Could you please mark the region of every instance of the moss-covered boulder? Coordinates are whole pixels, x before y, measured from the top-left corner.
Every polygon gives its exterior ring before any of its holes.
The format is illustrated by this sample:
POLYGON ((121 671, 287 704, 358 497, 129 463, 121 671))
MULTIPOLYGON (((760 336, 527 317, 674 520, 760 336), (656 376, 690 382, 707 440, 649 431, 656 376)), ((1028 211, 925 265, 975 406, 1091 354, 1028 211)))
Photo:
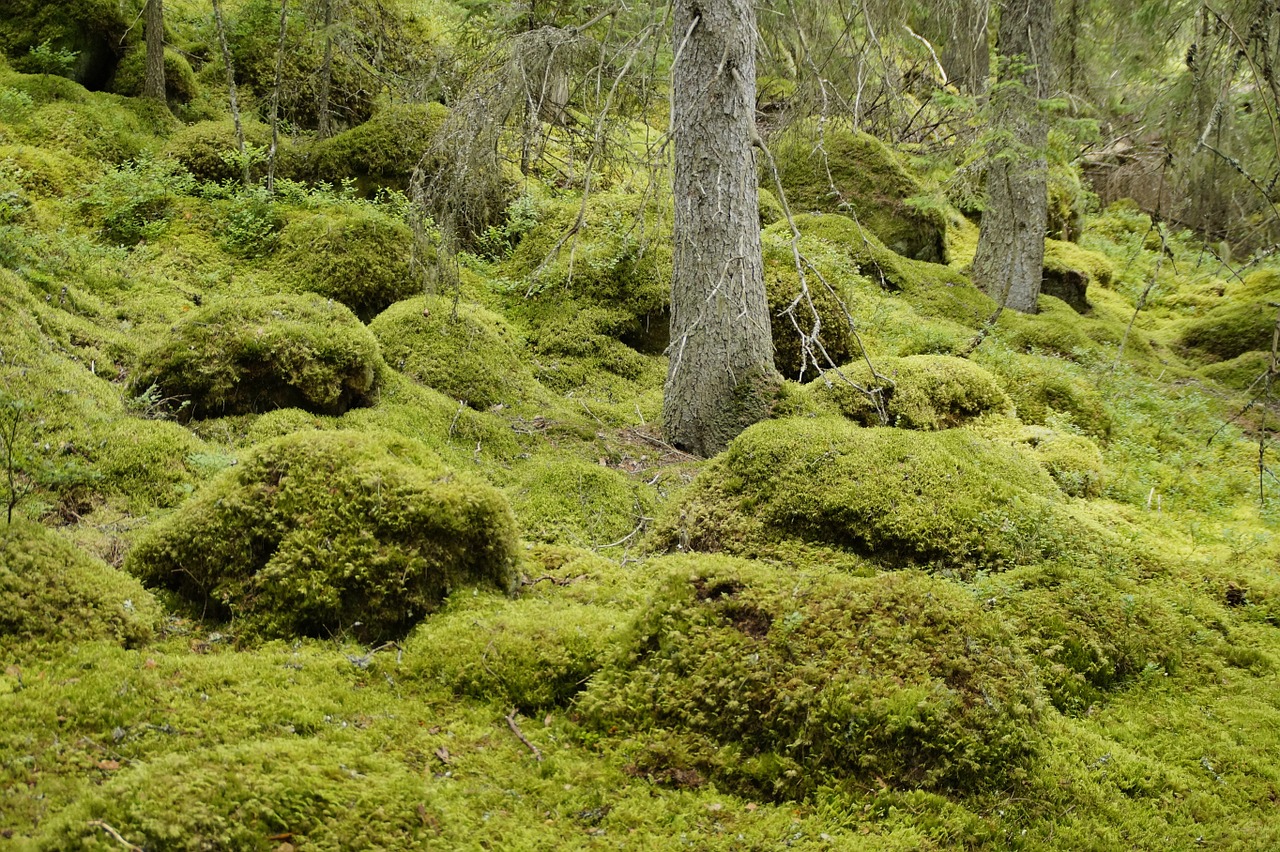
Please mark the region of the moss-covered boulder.
POLYGON ((908 429, 936 430, 954 427, 983 414, 1012 412, 1013 405, 992 374, 971 361, 946 355, 918 355, 901 358, 884 358, 873 361, 878 376, 874 376, 865 361, 845 365, 838 374, 831 373, 809 384, 806 389, 821 404, 864 426, 888 425, 908 429))
POLYGON ((1268 270, 1251 274, 1237 292, 1228 292, 1227 298, 1201 316, 1185 322, 1178 342, 1204 359, 1210 361, 1228 361, 1253 350, 1269 350, 1276 321, 1276 308, 1269 307, 1269 303, 1280 303, 1280 274, 1268 270))
POLYGON ((1262 385, 1261 381, 1270 368, 1271 356, 1267 351, 1250 351, 1229 360, 1209 364, 1201 368, 1198 373, 1205 378, 1236 390, 1260 389, 1262 385))
POLYGON ((590 547, 623 542, 630 535, 643 527, 644 519, 653 513, 656 501, 652 490, 632 481, 623 472, 601 465, 573 459, 535 460, 516 471, 516 483, 507 490, 526 537, 534 540, 590 547))
POLYGON ((18 519, 0 527, 0 642, 59 642, 104 639, 135 645, 149 640, 163 619, 163 612, 152 596, 136 579, 88 555, 43 527, 18 519))
POLYGON ((324 414, 340 414, 351 408, 371 404, 382 365, 376 341, 345 306, 310 295, 281 295, 217 301, 195 311, 175 325, 164 339, 141 355, 130 382, 135 394, 144 394, 154 385, 157 397, 184 418, 201 418, 293 407, 324 414))
POLYGON ((1104 475, 1104 463, 1102 454, 1096 443, 1086 436, 1060 432, 1034 427, 1026 430, 1026 442, 1036 457, 1066 494, 1076 497, 1092 498, 1101 495, 1104 475))
MULTIPOLYGON (((195 75, 185 56, 174 49, 166 48, 164 52, 164 66, 166 97, 172 103, 188 104, 196 95, 198 86, 195 75)), ((146 48, 140 44, 132 47, 127 51, 117 67, 111 85, 112 92, 130 97, 141 96, 145 77, 146 48)))
POLYGON ((672 547, 749 554, 762 544, 792 538, 862 554, 890 566, 916 565, 956 571, 999 567, 1039 558, 1050 543, 1044 540, 1062 494, 1039 463, 1008 444, 986 440, 964 429, 926 433, 887 428, 861 428, 842 418, 819 417, 769 421, 749 428, 703 471, 659 525, 659 542, 672 547))
POLYGON ((1023 772, 1039 747, 1043 700, 1033 667, 999 618, 985 613, 971 592, 915 571, 857 579, 829 572, 811 579, 725 558, 680 558, 668 582, 637 620, 621 657, 598 675, 578 706, 590 724, 638 734, 637 773, 674 782, 700 777, 752 798, 795 799, 826 786, 875 784, 968 792, 1001 784, 1023 772))
POLYGON ((367 205, 351 205, 318 213, 290 222, 279 235, 275 264, 279 277, 295 290, 312 292, 343 303, 366 323, 392 304, 421 292, 421 284, 411 272, 409 262, 413 252, 412 234, 405 223, 367 205))
MULTIPOLYGON (((238 149, 234 122, 230 119, 201 121, 181 127, 171 135, 164 149, 166 156, 176 160, 197 179, 211 182, 239 181, 243 173, 232 156, 238 149)), ((266 147, 270 142, 270 129, 259 121, 249 118, 244 121, 242 127, 247 145, 266 147)))
POLYGON ((502 317, 480 306, 434 295, 407 299, 393 305, 374 319, 369 328, 380 343, 384 359, 390 366, 417 381, 481 411, 499 404, 510 405, 527 397, 533 389, 533 377, 521 355, 523 342, 502 317))
POLYGON ((401 636, 460 585, 481 584, 509 591, 515 582, 515 524, 505 500, 498 491, 445 467, 434 454, 411 441, 343 430, 295 433, 259 446, 242 463, 224 473, 179 510, 147 531, 129 556, 125 567, 147 582, 169 588, 215 618, 235 618, 243 629, 269 636, 350 634, 365 640, 401 636))
POLYGON ((1085 434, 1096 439, 1106 439, 1112 428, 1112 419, 1097 388, 1084 370, 1061 358, 1050 355, 1012 352, 1002 347, 987 343, 973 353, 976 361, 999 378, 1002 387, 1013 401, 1020 419, 1029 424, 1046 424, 1056 415, 1064 415, 1085 434))
POLYGON ((1104 255, 1084 249, 1073 243, 1048 238, 1046 242, 1041 290, 1043 294, 1056 297, 1067 303, 1072 309, 1081 314, 1087 313, 1090 307, 1087 297, 1087 289, 1092 282, 1104 286, 1110 285, 1113 272, 1110 262, 1104 255))
POLYGON ((310 154, 308 169, 316 179, 336 183, 345 178, 368 180, 385 185, 406 186, 413 171, 419 164, 437 132, 449 114, 448 108, 438 103, 424 104, 393 104, 383 107, 366 122, 315 144, 310 154))
POLYGON ((828 125, 818 147, 808 127, 774 146, 779 173, 793 213, 838 213, 852 216, 893 251, 905 257, 939 264, 945 262, 945 216, 939 210, 912 204, 909 200, 925 194, 920 183, 889 148, 869 134, 828 125))

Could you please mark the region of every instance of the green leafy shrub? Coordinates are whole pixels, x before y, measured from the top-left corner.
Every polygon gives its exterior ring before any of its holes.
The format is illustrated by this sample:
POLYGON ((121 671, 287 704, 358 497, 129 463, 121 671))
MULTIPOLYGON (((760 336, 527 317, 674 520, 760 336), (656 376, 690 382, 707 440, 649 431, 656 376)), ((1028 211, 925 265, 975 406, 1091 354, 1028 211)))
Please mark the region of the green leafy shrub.
POLYGON ((276 209, 273 198, 263 186, 240 190, 226 205, 219 224, 223 246, 232 254, 246 258, 256 258, 269 254, 275 249, 283 220, 276 209))
POLYGON ((161 608, 137 580, 89 556, 47 529, 20 519, 0 527, 0 639, 6 641, 75 642, 105 639, 134 645, 149 641, 164 616, 161 608))
POLYGON ((964 429, 925 433, 886 428, 863 429, 841 418, 797 418, 756 424, 733 441, 728 450, 707 466, 659 525, 659 543, 706 551, 748 552, 756 543, 792 538, 852 551, 894 566, 913 564, 953 570, 1000 566, 1040 558, 1044 549, 1058 546, 1042 538, 1055 517, 1061 492, 1037 462, 1007 444, 985 440, 964 429))
POLYGON ((859 391, 835 374, 807 384, 807 391, 821 403, 833 408, 847 418, 866 426, 891 425, 899 428, 932 430, 950 428, 987 413, 1004 413, 1012 410, 1012 403, 989 372, 970 361, 945 355, 918 355, 904 358, 885 358, 874 361, 877 370, 888 382, 875 379, 865 362, 856 362, 842 367, 842 373, 851 381, 864 388, 879 388, 888 423, 882 424, 876 407, 868 395, 859 391))
POLYGON ((20 64, 22 69, 31 73, 53 75, 72 78, 79 56, 79 52, 51 46, 50 41, 46 39, 38 45, 31 46, 20 64))
POLYGON ((226 471, 179 510, 148 530, 129 556, 125 566, 146 581, 172 589, 216 617, 238 619, 244 628, 269 636, 353 634, 360 638, 378 639, 403 635, 459 585, 484 584, 509 592, 515 581, 515 524, 500 492, 445 467, 433 453, 404 439, 347 431, 298 432, 259 446, 241 464, 226 471))
POLYGON ((132 246, 145 239, 153 239, 165 231, 177 197, 188 194, 194 189, 194 180, 181 166, 170 161, 145 158, 109 169, 80 202, 80 207, 98 226, 100 236, 108 242, 123 246, 132 246))
POLYGON ((718 785, 750 797, 798 799, 821 787, 878 783, 896 787, 968 791, 998 785, 1022 773, 1039 748, 1043 701, 1033 668, 999 618, 984 613, 972 594, 950 583, 912 572, 857 579, 829 573, 813 579, 722 558, 681 558, 665 586, 634 624, 622 655, 597 676, 578 706, 589 723, 644 736, 636 771, 662 780, 680 772, 707 775, 718 785))
MULTIPOLYGON (((173 49, 166 48, 164 52, 164 66, 166 97, 168 101, 182 104, 189 103, 196 96, 198 87, 195 75, 185 56, 173 49)), ((127 51, 117 67, 112 83, 112 92, 133 98, 142 94, 145 76, 146 49, 144 45, 135 45, 127 51)))
POLYGON ((290 222, 280 233, 275 267, 281 279, 297 290, 313 292, 343 303, 366 323, 392 304, 421 292, 421 284, 410 271, 409 260, 413 251, 412 236, 407 225, 368 205, 350 205, 314 214, 290 222))
POLYGON ((532 376, 521 355, 522 342, 502 317, 478 305, 460 302, 441 296, 424 296, 401 301, 391 306, 370 323, 369 329, 378 340, 387 363, 406 375, 478 410, 484 410, 501 403, 509 405, 530 395, 533 384, 532 376))
POLYGON ((191 313, 171 329, 168 335, 139 357, 130 382, 135 394, 155 384, 165 398, 190 402, 180 416, 201 418, 293 407, 325 414, 339 414, 353 407, 371 404, 382 365, 376 340, 345 307, 312 295, 283 295, 220 300, 191 313))
POLYGON ((526 537, 533 540, 585 546, 597 546, 615 543, 637 530, 655 508, 652 493, 629 480, 625 474, 605 466, 572 459, 535 461, 516 471, 516 483, 507 490, 526 537))

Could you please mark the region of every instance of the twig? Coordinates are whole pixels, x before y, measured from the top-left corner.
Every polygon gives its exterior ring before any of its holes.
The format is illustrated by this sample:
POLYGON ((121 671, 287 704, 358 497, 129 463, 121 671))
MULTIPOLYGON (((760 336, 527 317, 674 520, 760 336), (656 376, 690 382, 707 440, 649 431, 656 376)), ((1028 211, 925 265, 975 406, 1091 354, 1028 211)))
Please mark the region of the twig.
POLYGON ((515 720, 516 711, 514 708, 505 718, 509 727, 522 743, 529 748, 538 761, 543 761, 543 756, 539 749, 527 739, 520 729, 515 720))
POLYGON ((117 841, 131 852, 144 852, 142 848, 128 841, 114 828, 104 821, 95 819, 86 823, 91 827, 101 828, 117 841))

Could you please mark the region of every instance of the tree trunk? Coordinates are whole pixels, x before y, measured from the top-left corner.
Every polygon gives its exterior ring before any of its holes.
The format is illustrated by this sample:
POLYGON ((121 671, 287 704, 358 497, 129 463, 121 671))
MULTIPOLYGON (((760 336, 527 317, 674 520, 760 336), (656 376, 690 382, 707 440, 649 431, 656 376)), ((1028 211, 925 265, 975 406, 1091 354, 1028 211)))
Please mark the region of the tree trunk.
POLYGON ((674 153, 673 188, 675 206, 670 361, 664 396, 664 421, 667 438, 676 447, 704 456, 716 455, 743 429, 766 416, 779 378, 774 367, 768 308, 763 282, 756 165, 754 160, 755 16, 749 0, 676 0, 674 14, 676 57, 672 72, 674 153))
POLYGON ((317 134, 320 139, 328 139, 332 134, 330 103, 332 82, 333 48, 332 28, 334 21, 334 0, 324 0, 324 54, 320 73, 317 134))
POLYGON ((212 0, 216 28, 226 71, 230 105, 235 131, 243 182, 247 186, 250 182, 250 166, 246 151, 244 132, 237 97, 233 66, 220 6, 219 0, 212 0))
POLYGON ((1003 0, 998 35, 998 85, 992 96, 993 129, 996 140, 988 151, 987 200, 981 223, 978 246, 971 273, 974 282, 1001 305, 1025 313, 1035 313, 1041 285, 1047 212, 1047 122, 1039 110, 1037 101, 1049 95, 1051 67, 1052 4, 1043 0, 1003 0))
POLYGON ((162 0, 147 0, 145 11, 145 46, 146 50, 145 73, 143 88, 144 97, 164 102, 166 98, 166 86, 164 62, 164 30, 162 0))
POLYGON ((288 0, 282 0, 275 72, 272 94, 270 119, 271 133, 271 140, 268 155, 266 185, 268 193, 274 193, 279 133, 279 106, 282 84, 284 56, 286 44, 288 15, 288 0))
POLYGON ((959 91, 970 94, 981 94, 985 91, 989 70, 989 50, 987 38, 988 22, 990 11, 988 0, 965 0, 955 10, 950 20, 943 19, 942 23, 950 31, 944 38, 944 45, 940 61, 950 81, 959 91))

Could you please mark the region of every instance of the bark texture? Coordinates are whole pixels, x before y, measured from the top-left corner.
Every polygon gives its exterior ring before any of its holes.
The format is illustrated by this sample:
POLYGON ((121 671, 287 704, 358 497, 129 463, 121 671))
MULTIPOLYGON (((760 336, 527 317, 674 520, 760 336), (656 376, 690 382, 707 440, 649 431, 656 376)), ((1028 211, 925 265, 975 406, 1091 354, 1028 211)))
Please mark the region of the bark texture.
POLYGON ((667 439, 678 448, 703 456, 715 455, 746 427, 767 416, 778 377, 774 367, 767 301, 763 281, 758 209, 757 171, 754 157, 755 37, 754 12, 749 0, 675 0, 674 35, 677 56, 673 69, 672 121, 674 136, 674 243, 670 361, 664 396, 664 422, 667 439))
POLYGON ((166 101, 166 84, 164 62, 164 29, 162 0, 147 0, 145 11, 145 46, 146 52, 143 91, 144 97, 162 101, 166 101))
POLYGON ((1025 313, 1034 313, 1041 286, 1047 213, 1047 122, 1036 106, 1038 100, 1049 96, 1051 71, 1052 3, 1042 0, 1002 0, 997 45, 999 66, 997 86, 992 93, 994 133, 987 176, 987 201, 981 223, 979 242, 972 268, 972 281, 1003 306, 1025 313))

